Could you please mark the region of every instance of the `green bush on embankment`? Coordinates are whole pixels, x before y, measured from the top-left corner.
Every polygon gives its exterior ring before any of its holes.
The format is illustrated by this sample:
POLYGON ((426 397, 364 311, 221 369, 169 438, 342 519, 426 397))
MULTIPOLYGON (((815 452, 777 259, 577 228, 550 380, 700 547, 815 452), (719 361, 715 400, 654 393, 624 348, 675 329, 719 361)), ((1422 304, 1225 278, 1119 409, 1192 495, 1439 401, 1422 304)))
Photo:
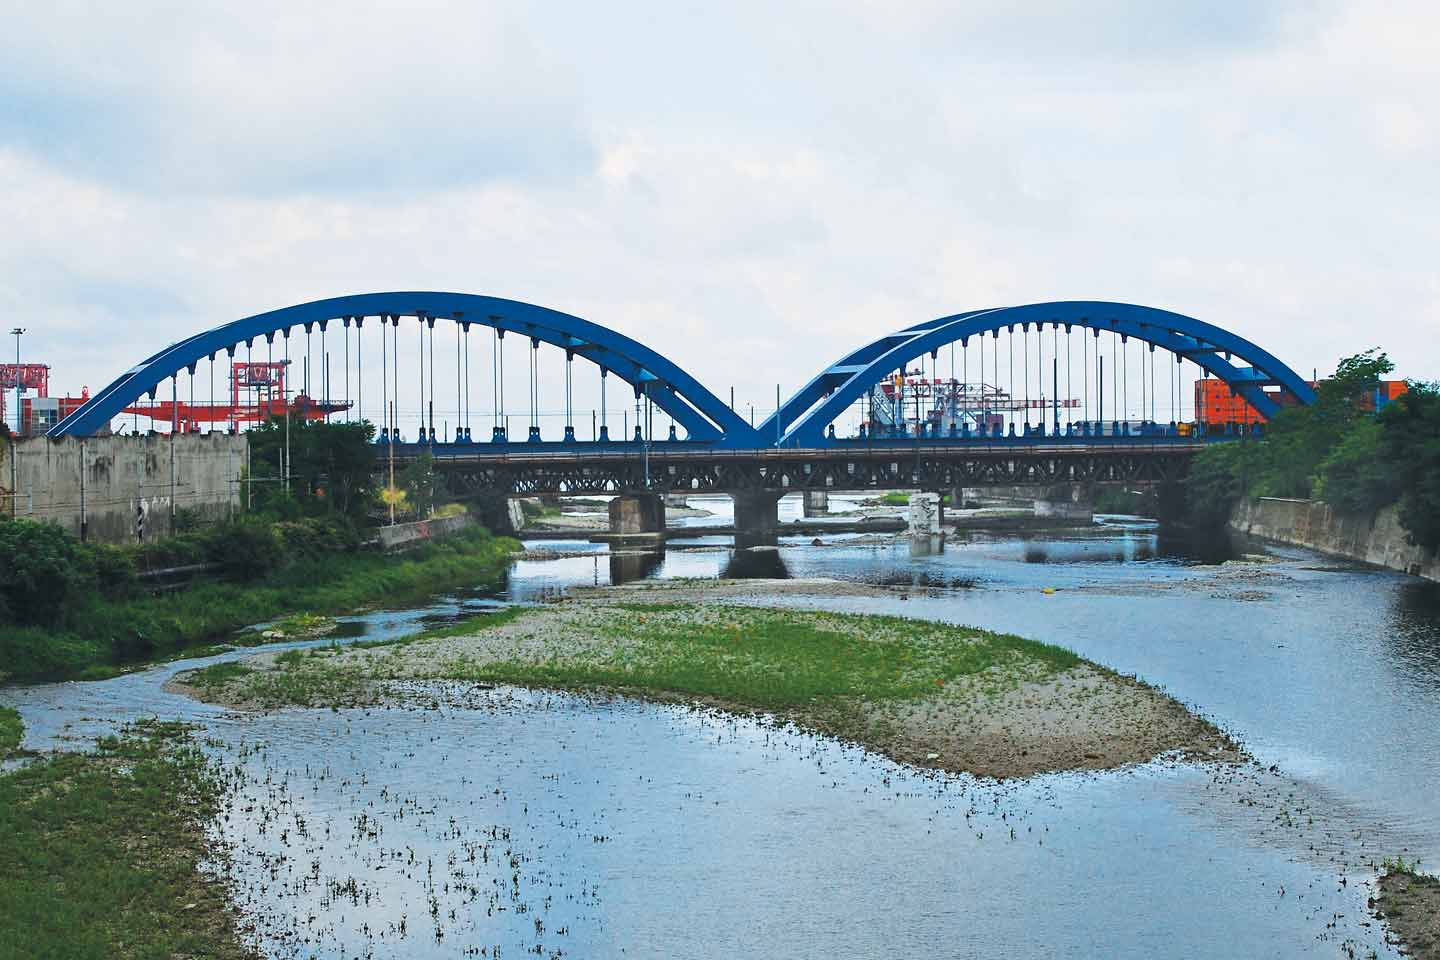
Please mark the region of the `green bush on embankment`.
POLYGON ((355 551, 359 539, 352 529, 326 518, 278 523, 250 520, 222 525, 177 546, 148 548, 144 559, 163 566, 179 560, 222 562, 233 580, 198 583, 168 595, 148 596, 135 587, 135 552, 81 544, 53 526, 22 521, 0 521, 0 582, 0 676, 18 680, 106 676, 118 665, 159 657, 265 619, 294 612, 341 613, 368 603, 390 603, 422 597, 435 591, 496 580, 516 543, 474 528, 399 556, 355 551))

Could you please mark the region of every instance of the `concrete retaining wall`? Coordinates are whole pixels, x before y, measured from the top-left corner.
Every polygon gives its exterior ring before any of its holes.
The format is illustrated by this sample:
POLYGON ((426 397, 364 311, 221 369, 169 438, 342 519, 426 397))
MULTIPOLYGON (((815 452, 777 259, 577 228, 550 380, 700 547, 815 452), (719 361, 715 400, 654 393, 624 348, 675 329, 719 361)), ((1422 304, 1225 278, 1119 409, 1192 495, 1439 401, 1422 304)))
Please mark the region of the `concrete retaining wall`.
POLYGON ((1233 512, 1230 523, 1234 529, 1260 538, 1304 547, 1361 561, 1434 580, 1440 580, 1440 559, 1433 552, 1408 544, 1395 507, 1385 507, 1370 517, 1339 514, 1329 505, 1321 501, 1263 498, 1253 503, 1243 500, 1233 512))
POLYGON ((442 539, 474 524, 475 520, 468 513, 454 516, 380 527, 377 531, 378 538, 384 551, 401 550, 418 545, 431 540, 442 539))
MULTIPOLYGON (((21 440, 13 449, 16 480, 13 502, 16 517, 57 523, 72 534, 110 543, 132 543, 169 536, 172 504, 171 467, 172 446, 169 436, 115 436, 56 440, 40 437, 21 440)), ((221 518, 240 507, 241 479, 246 466, 248 446, 245 437, 218 433, 179 435, 174 440, 175 481, 172 493, 175 510, 193 511, 212 519, 221 518)), ((12 447, 0 444, 0 508, 9 516, 12 504, 12 447)))

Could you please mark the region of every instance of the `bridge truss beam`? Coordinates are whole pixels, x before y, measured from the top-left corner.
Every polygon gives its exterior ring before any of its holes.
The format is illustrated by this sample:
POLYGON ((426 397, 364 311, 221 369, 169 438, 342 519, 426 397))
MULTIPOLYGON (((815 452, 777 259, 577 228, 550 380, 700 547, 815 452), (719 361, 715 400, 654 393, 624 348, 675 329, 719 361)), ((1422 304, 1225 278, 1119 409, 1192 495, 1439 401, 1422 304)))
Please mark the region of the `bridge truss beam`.
MULTIPOLYGON (((817 448, 727 453, 713 450, 593 452, 526 456, 436 456, 434 463, 454 494, 465 495, 609 494, 640 491, 729 493, 761 491, 948 489, 958 486, 1015 485, 1069 483, 1161 483, 1184 478, 1192 457, 1204 444, 1119 443, 1103 445, 924 446, 916 449, 817 448)), ((408 463, 417 453, 407 450, 396 463, 408 463)))

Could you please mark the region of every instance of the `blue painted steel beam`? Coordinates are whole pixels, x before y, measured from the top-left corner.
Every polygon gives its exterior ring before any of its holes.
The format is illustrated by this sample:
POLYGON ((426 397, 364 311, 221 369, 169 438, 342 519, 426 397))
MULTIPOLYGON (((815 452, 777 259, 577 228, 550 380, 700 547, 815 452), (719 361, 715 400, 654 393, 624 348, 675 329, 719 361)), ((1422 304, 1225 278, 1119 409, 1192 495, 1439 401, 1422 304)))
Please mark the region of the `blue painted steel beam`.
POLYGON ((416 317, 428 320, 445 319, 517 333, 570 350, 612 372, 639 389, 645 383, 664 384, 666 389, 651 388, 652 399, 694 439, 726 447, 762 446, 753 428, 685 371, 655 351, 611 329, 549 308, 491 296, 442 292, 387 292, 337 297, 266 312, 209 329, 164 348, 120 376, 48 432, 53 437, 93 435, 142 396, 154 394, 161 382, 204 359, 262 338, 270 340, 295 328, 357 318, 416 317))
MULTIPOLYGON (((867 375, 879 358, 886 355, 900 345, 912 342, 921 330, 928 330, 940 321, 933 321, 884 336, 847 354, 818 375, 782 404, 778 414, 783 430, 788 430, 793 423, 822 399, 855 377, 867 375)), ((773 444, 777 435, 776 422, 777 414, 770 414, 756 430, 759 435, 773 444)), ((944 319, 952 321, 977 315, 987 311, 979 310, 944 319)), ((893 371, 885 370, 881 377, 893 371)))
POLYGON ((1289 367, 1255 344, 1221 328, 1181 314, 1140 305, 1099 301, 1066 301, 973 311, 930 321, 881 338, 839 360, 781 405, 778 414, 783 432, 778 440, 774 414, 756 432, 775 445, 790 447, 826 446, 825 428, 876 383, 913 360, 950 343, 1020 325, 1053 325, 1111 331, 1148 342, 1189 358, 1208 373, 1227 382, 1267 418, 1278 410, 1278 404, 1261 389, 1265 385, 1277 385, 1302 404, 1314 403, 1314 390, 1289 367), (1241 369, 1220 355, 1243 358, 1251 367, 1241 369))

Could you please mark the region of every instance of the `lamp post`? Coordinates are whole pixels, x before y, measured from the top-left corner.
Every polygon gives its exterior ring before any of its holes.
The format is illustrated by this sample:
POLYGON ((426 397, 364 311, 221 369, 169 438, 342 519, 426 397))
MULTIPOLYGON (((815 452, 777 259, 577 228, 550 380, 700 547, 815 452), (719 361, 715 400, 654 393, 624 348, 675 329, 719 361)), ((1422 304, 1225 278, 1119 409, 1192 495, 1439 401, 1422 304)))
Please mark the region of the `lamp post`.
POLYGON ((10 332, 16 339, 16 394, 15 405, 16 429, 12 439, 12 447, 10 457, 12 469, 11 497, 12 519, 17 516, 18 502, 18 448, 17 441, 23 426, 23 420, 21 406, 21 395, 23 379, 20 369, 21 347, 20 337, 27 331, 23 328, 15 327, 10 332))

